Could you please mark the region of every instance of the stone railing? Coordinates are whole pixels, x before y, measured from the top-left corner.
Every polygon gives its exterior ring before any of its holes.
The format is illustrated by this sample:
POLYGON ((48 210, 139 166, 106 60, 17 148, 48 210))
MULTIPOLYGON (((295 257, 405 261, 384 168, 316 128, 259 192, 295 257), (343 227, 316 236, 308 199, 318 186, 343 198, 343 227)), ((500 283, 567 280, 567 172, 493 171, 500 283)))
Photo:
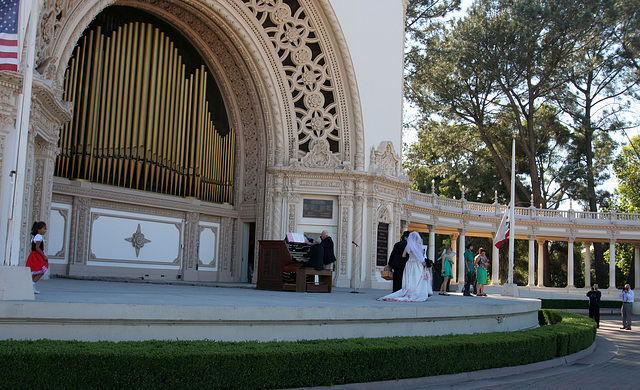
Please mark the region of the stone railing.
MULTIPOLYGON (((536 219, 553 220, 566 223, 571 222, 576 222, 594 224, 611 224, 616 223, 629 224, 636 224, 640 223, 640 214, 621 213, 611 212, 593 212, 585 211, 541 209, 533 207, 515 207, 516 220, 521 219, 536 219)), ((492 216, 501 215, 507 209, 506 205, 471 202, 464 199, 451 199, 439 196, 435 194, 426 194, 415 191, 410 191, 406 202, 418 207, 431 208, 455 213, 476 215, 481 216, 492 216)))

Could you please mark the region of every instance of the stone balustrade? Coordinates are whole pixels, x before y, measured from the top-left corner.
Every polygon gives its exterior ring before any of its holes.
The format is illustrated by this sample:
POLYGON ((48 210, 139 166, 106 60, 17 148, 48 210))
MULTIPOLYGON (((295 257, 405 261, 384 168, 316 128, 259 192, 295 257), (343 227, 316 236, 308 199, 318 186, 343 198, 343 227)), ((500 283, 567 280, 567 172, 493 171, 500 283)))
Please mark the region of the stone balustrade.
MULTIPOLYGON (((585 268, 590 269, 590 248, 592 243, 597 242, 609 243, 611 249, 609 253, 609 285, 615 287, 615 243, 629 243, 634 245, 635 271, 635 280, 640 280, 640 214, 609 212, 593 212, 587 211, 543 209, 532 207, 516 207, 514 211, 515 218, 514 238, 529 241, 529 286, 535 286, 534 269, 538 274, 537 287, 544 287, 542 277, 544 270, 540 255, 544 243, 548 241, 567 241, 571 252, 575 241, 584 242, 587 249, 584 256, 585 268), (535 255, 535 242, 538 243, 538 256, 535 255), (535 268, 536 256, 539 263, 535 268)), ((442 234, 451 236, 454 251, 464 252, 466 237, 480 237, 493 238, 499 226, 503 214, 507 209, 507 205, 472 202, 465 199, 450 199, 433 194, 426 194, 410 190, 404 204, 403 216, 410 229, 429 233, 429 246, 435 245, 435 234, 442 234)), ((494 272, 492 279, 495 286, 498 276, 496 271, 499 259, 497 248, 491 248, 494 272)), ((462 285, 463 273, 463 264, 458 261, 454 271, 454 282, 462 285)), ((568 276, 567 287, 574 288, 574 264, 567 264, 568 276)), ((590 271, 585 274, 585 284, 590 286, 590 271)), ((568 255, 569 260, 574 256, 568 255)))

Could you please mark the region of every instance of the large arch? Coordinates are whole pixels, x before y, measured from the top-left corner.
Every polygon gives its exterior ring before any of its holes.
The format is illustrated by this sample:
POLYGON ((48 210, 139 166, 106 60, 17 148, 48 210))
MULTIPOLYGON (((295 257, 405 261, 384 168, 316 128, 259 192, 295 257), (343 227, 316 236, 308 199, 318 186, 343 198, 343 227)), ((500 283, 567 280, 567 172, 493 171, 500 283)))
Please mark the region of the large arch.
MULTIPOLYGON (((308 75, 319 77, 328 76, 331 80, 324 88, 324 96, 328 87, 335 101, 332 109, 340 131, 338 151, 332 150, 337 159, 332 166, 348 165, 358 170, 364 169, 364 135, 354 69, 337 19, 328 0, 277 0, 266 2, 259 0, 193 0, 185 1, 117 0, 113 1, 69 0, 64 4, 51 0, 46 2, 40 27, 41 35, 38 56, 38 63, 45 63, 43 72, 61 87, 66 66, 76 44, 84 30, 98 13, 107 6, 118 4, 140 8, 165 20, 179 30, 201 50, 201 54, 215 74, 226 99, 237 104, 229 106, 237 107, 249 97, 258 99, 259 112, 251 112, 265 130, 266 162, 268 166, 285 166, 304 157, 306 150, 299 147, 297 137, 304 116, 311 121, 319 103, 317 95, 305 94, 303 104, 295 104, 302 94, 289 88, 297 76, 300 82, 308 81, 308 75), (301 75, 301 65, 292 70, 291 57, 282 56, 283 47, 292 51, 296 48, 291 43, 279 44, 277 40, 298 39, 301 56, 310 55, 301 61, 321 62, 324 74, 301 75), (293 39, 290 26, 304 30, 293 39), (307 53, 308 45, 314 45, 313 50, 320 53, 307 53)), ((243 113, 233 111, 230 116, 239 121, 243 113)), ((242 112, 253 109, 244 105, 242 112)))
MULTIPOLYGON (((182 204, 184 253, 177 257, 189 258, 197 256, 199 238, 204 224, 217 224, 216 239, 220 239, 220 266, 228 275, 218 280, 237 280, 238 274, 234 269, 241 260, 242 222, 255 221, 255 238, 274 238, 284 229, 296 225, 290 221, 285 227, 287 207, 280 207, 281 197, 299 196, 272 190, 272 184, 282 181, 281 169, 292 168, 296 172, 339 169, 349 174, 332 180, 351 182, 344 188, 352 188, 356 172, 364 173, 364 132, 354 70, 337 18, 328 0, 194 0, 182 1, 160 0, 130 0, 108 1, 84 0, 46 0, 43 8, 37 52, 38 72, 51 81, 52 90, 61 98, 65 70, 76 44, 91 21, 107 6, 120 5, 138 8, 154 15, 180 31, 197 49, 212 72, 224 100, 230 124, 237 133, 234 206, 221 207, 199 204, 192 206, 182 204)), ((66 224, 74 223, 77 233, 65 231, 66 251, 59 251, 71 261, 85 262, 96 258, 91 249, 91 236, 81 231, 91 231, 94 221, 104 214, 93 214, 92 208, 103 210, 117 203, 119 212, 145 214, 149 209, 124 204, 135 203, 136 194, 121 191, 104 198, 102 189, 53 181, 53 203, 64 204, 57 211, 66 224)), ((168 210, 176 207, 170 199, 154 198, 145 206, 156 207, 153 213, 168 218, 176 217, 168 210)), ((341 217, 341 232, 346 228, 347 221, 341 217)), ((198 267, 197 262, 184 265, 198 267)), ((361 225, 360 220, 348 224, 361 225)))

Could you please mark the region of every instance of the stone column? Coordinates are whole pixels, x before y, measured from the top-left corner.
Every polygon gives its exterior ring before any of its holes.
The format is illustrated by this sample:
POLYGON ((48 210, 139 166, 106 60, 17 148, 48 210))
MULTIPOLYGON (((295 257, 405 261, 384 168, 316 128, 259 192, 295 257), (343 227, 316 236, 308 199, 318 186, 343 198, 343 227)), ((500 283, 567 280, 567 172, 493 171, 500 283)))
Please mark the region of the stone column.
POLYGON ((567 281, 567 288, 574 288, 574 245, 575 237, 569 237, 568 242, 568 254, 567 281))
POLYGON ((585 287, 588 288, 591 286, 591 251, 590 253, 591 242, 585 242, 585 287))
POLYGON ((543 247, 545 243, 545 240, 536 238, 536 240, 538 244, 538 281, 537 286, 540 287, 544 287, 544 258, 543 247))
MULTIPOLYGON (((452 271, 453 276, 451 281, 449 282, 452 283, 457 283, 458 280, 457 275, 457 269, 456 265, 458 261, 459 256, 463 254, 459 254, 453 257, 452 271)), ((455 251, 457 247, 457 243, 458 233, 453 233, 455 234, 450 235, 451 241, 451 247, 452 251, 455 251)))
MULTIPOLYGON (((633 287, 637 290, 640 290, 639 285, 640 287, 640 243, 636 243, 634 246, 634 258, 635 258, 634 262, 635 268, 634 277, 634 282, 635 286, 633 287)), ((638 306, 640 306, 640 301, 638 301, 638 306)))
POLYGON ((529 236, 529 248, 528 259, 529 263, 528 272, 529 273, 527 286, 530 287, 535 286, 535 244, 536 236, 529 236))
POLYGON ((435 239, 435 234, 436 226, 434 225, 428 225, 429 231, 428 253, 428 258, 433 261, 435 261, 436 257, 435 244, 436 246, 435 239))
POLYGON ((466 241, 466 229, 459 229, 460 236, 459 245, 458 255, 456 256, 457 260, 458 270, 458 282, 461 287, 465 284, 465 265, 464 256, 466 241))
POLYGON ((494 247, 493 245, 492 252, 492 286, 498 286, 499 284, 499 248, 494 247))
POLYGON ((616 239, 612 238, 610 241, 610 256, 609 279, 609 289, 611 290, 616 289, 616 264, 615 262, 616 258, 615 247, 616 239))

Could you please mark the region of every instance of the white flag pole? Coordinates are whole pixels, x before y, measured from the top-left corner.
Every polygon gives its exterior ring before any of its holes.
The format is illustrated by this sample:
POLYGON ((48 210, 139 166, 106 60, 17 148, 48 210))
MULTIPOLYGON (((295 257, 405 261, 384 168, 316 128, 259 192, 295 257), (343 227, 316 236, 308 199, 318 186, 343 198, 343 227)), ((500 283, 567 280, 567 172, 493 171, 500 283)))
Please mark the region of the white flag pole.
POLYGON ((509 223, 510 221, 509 230, 509 270, 508 283, 513 284, 514 259, 515 253, 514 241, 515 231, 515 172, 516 150, 516 138, 517 137, 513 136, 512 145, 512 153, 511 176, 511 189, 510 210, 509 223))
POLYGON ((516 180, 516 137, 514 134, 511 149, 511 201, 509 209, 509 284, 510 294, 508 295, 518 296, 517 289, 513 282, 513 272, 515 252, 515 243, 516 227, 515 208, 516 180))
POLYGON ((19 98, 16 125, 16 131, 18 135, 18 147, 14 169, 11 173, 13 185, 13 196, 8 223, 6 252, 5 257, 5 265, 18 265, 20 254, 20 248, 23 207, 25 202, 24 195, 29 126, 32 94, 33 74, 35 63, 35 56, 36 36, 40 10, 41 0, 25 0, 21 5, 22 9, 30 9, 26 42, 26 59, 23 70, 24 74, 22 92, 19 98))

